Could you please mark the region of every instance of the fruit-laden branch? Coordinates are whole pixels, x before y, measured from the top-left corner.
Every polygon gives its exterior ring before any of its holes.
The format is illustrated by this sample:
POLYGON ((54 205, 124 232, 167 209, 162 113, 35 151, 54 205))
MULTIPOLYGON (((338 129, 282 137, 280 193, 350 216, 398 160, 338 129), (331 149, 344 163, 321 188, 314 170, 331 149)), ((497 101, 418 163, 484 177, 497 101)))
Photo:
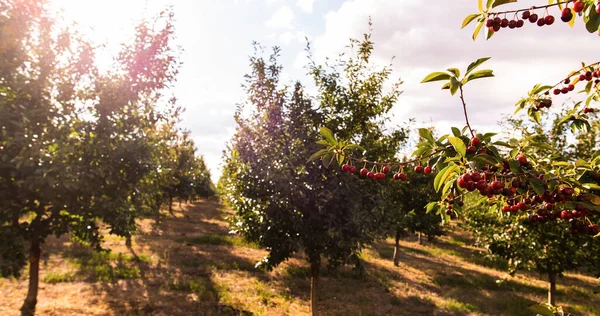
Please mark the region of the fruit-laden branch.
POLYGON ((393 162, 395 161, 388 162, 376 162, 365 159, 360 158, 348 157, 348 159, 356 162, 357 163, 364 163, 381 166, 405 166, 413 163, 418 162, 425 158, 429 158, 445 150, 443 149, 439 149, 427 155, 421 156, 417 158, 403 162, 393 162))
POLYGON ((529 11, 539 9, 543 9, 564 4, 568 4, 570 2, 574 2, 570 0, 567 1, 564 1, 546 5, 538 6, 534 6, 524 9, 511 10, 498 12, 487 12, 487 15, 497 15, 511 13, 517 13, 523 11, 529 11))

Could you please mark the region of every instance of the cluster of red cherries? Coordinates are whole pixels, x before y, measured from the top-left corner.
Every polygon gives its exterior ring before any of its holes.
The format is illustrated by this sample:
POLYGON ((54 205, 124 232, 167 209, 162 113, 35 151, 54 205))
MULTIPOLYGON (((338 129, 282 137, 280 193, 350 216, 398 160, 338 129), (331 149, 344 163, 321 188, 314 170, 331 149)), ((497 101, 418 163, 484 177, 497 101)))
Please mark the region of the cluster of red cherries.
MULTIPOLYGON (((555 95, 566 94, 575 90, 575 84, 571 81, 571 77, 578 76, 578 82, 593 81, 595 85, 600 85, 600 68, 588 67, 590 68, 584 68, 578 75, 574 74, 568 77, 558 84, 555 87, 551 92, 555 95)), ((537 105, 533 109, 534 111, 538 111, 544 108, 550 108, 552 104, 552 100, 548 98, 543 99, 539 99, 537 105)), ((594 108, 586 107, 583 109, 583 113, 591 113, 596 111, 594 108)), ((550 89, 543 94, 546 95, 550 95, 550 89)))
MULTIPOLYGON (((509 28, 511 29, 523 27, 526 20, 533 24, 534 23, 541 27, 547 25, 552 25, 555 21, 555 17, 549 14, 547 9, 547 7, 543 16, 540 18, 533 8, 522 11, 521 19, 518 18, 519 11, 515 12, 515 15, 513 19, 509 21, 506 17, 506 12, 503 19, 499 18, 500 13, 495 14, 487 19, 486 26, 490 31, 497 32, 502 28, 509 28)), ((573 5, 572 9, 568 6, 570 2, 567 5, 561 12, 561 21, 568 23, 574 18, 573 12, 578 13, 582 12, 585 7, 585 3, 578 0, 572 1, 573 5)), ((600 1, 595 9, 600 15, 600 1)))
MULTIPOLYGON (((368 179, 372 179, 381 181, 386 179, 386 174, 388 174, 391 170, 388 165, 384 165, 380 171, 375 170, 375 166, 371 171, 364 166, 359 172, 360 175, 368 179)), ((414 173, 420 173, 429 174, 433 171, 431 166, 426 166, 424 167, 419 165, 414 167, 414 173)), ((342 172, 354 174, 358 170, 355 166, 347 164, 342 164, 342 172)), ((400 171, 394 174, 393 176, 393 180, 406 181, 408 177, 405 173, 400 170, 400 171)))

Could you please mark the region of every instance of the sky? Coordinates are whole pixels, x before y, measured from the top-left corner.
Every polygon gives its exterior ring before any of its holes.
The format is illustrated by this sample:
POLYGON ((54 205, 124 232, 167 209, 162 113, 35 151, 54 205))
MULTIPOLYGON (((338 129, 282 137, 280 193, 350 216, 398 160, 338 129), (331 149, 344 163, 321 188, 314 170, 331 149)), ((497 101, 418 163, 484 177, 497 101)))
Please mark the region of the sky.
MULTIPOLYGON (((475 41, 471 38, 473 24, 461 30, 460 26, 465 16, 477 12, 477 0, 345 0, 57 0, 53 0, 53 7, 62 10, 65 21, 75 21, 92 39, 107 44, 107 57, 117 49, 119 43, 131 39, 134 22, 143 16, 150 16, 170 5, 174 8, 177 43, 182 49, 181 58, 182 66, 173 92, 185 109, 182 126, 191 130, 199 154, 203 155, 215 183, 220 175, 223 149, 235 131, 234 112, 237 104, 243 101, 243 76, 250 70, 249 57, 253 52, 252 41, 258 41, 269 53, 269 48, 276 45, 282 49, 280 62, 284 67, 283 81, 291 83, 297 79, 309 85, 310 81, 306 74, 306 38, 311 44, 313 53, 318 61, 345 51, 350 38, 361 38, 368 29, 368 17, 373 21, 374 62, 386 65, 392 62, 392 80, 402 80, 402 94, 392 111, 392 124, 400 124, 413 117, 419 126, 435 126, 440 133, 450 133, 450 126, 464 127, 464 121, 460 99, 452 96, 437 83, 420 84, 421 80, 431 72, 453 67, 464 70, 471 61, 481 57, 493 57, 481 67, 493 69, 496 77, 475 81, 466 87, 465 94, 471 125, 480 132, 501 131, 497 123, 503 116, 514 112, 515 104, 536 83, 555 84, 573 70, 580 68, 581 62, 597 62, 600 40, 597 34, 587 33, 580 18, 573 29, 559 20, 559 9, 553 8, 548 12, 557 18, 553 25, 542 27, 527 23, 520 29, 503 29, 488 41, 482 36, 475 41)), ((513 4, 501 7, 509 10, 536 4, 546 4, 546 0, 522 1, 521 5, 513 4)))

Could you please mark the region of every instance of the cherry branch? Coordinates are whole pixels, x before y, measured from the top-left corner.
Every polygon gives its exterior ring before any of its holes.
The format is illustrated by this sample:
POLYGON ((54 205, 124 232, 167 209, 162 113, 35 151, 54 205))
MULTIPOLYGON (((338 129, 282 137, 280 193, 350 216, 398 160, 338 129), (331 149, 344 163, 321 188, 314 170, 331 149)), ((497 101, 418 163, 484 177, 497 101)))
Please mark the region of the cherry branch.
POLYGON ((548 8, 553 6, 557 6, 563 4, 567 4, 573 1, 569 0, 566 0, 568 1, 559 2, 552 4, 545 5, 541 6, 533 6, 529 8, 525 9, 510 10, 506 11, 496 12, 490 12, 486 13, 486 16, 491 16, 489 15, 496 16, 502 14, 512 13, 516 13, 524 11, 529 11, 539 9, 543 9, 548 8))
MULTIPOLYGON (((548 91, 549 91, 564 83, 565 80, 568 79, 572 78, 572 77, 582 73, 580 72, 594 66, 600 65, 600 62, 596 62, 581 68, 575 72, 560 81, 547 90, 548 91)), ((541 94, 543 93, 540 93, 537 95, 541 94)))
POLYGON ((379 166, 404 166, 413 163, 417 162, 424 158, 428 158, 433 156, 438 153, 439 153, 445 150, 444 149, 440 149, 433 152, 428 155, 422 156, 419 157, 408 161, 402 162, 376 162, 365 159, 360 158, 348 157, 348 159, 356 162, 357 163, 366 163, 379 166))
POLYGON ((469 130, 472 137, 473 139, 475 136, 475 135, 471 127, 469 122, 466 108, 466 104, 464 98, 463 90, 462 85, 459 86, 460 92, 460 97, 463 107, 464 114, 467 126, 469 130))

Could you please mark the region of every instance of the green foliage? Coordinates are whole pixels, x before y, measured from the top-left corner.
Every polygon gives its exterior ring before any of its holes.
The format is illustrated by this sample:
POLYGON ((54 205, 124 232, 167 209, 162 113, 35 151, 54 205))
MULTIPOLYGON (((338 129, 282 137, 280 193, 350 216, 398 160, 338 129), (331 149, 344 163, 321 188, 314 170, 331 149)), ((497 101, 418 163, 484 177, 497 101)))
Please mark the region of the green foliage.
POLYGON ((297 252, 304 251, 310 263, 319 265, 322 257, 327 258, 330 266, 334 267, 349 262, 356 262, 358 253, 364 245, 385 234, 384 224, 389 209, 384 197, 387 189, 383 186, 376 188, 364 185, 364 181, 344 174, 338 170, 325 167, 335 159, 340 163, 345 162, 345 154, 363 148, 368 150, 368 159, 387 159, 392 158, 407 134, 404 130, 387 132, 381 127, 387 119, 385 115, 397 100, 399 82, 394 85, 392 91, 386 94, 381 89, 390 76, 389 67, 374 71, 370 61, 372 45, 367 34, 364 41, 351 40, 351 44, 357 51, 355 55, 338 60, 334 64, 318 65, 313 61, 309 65, 309 71, 318 89, 317 104, 313 104, 299 83, 289 87, 278 82, 282 67, 277 63, 278 51, 277 47, 268 60, 256 56, 251 58, 252 73, 246 77, 247 101, 245 105, 254 111, 249 117, 241 117, 241 108, 236 115, 237 131, 228 149, 223 175, 219 183, 220 192, 236 214, 231 220, 234 232, 239 232, 249 240, 257 242, 270 253, 261 263, 268 268, 274 267, 297 252), (321 146, 327 146, 322 164, 309 161, 317 157, 321 146), (334 137, 332 131, 340 138, 352 137, 353 145, 348 145, 334 137))

